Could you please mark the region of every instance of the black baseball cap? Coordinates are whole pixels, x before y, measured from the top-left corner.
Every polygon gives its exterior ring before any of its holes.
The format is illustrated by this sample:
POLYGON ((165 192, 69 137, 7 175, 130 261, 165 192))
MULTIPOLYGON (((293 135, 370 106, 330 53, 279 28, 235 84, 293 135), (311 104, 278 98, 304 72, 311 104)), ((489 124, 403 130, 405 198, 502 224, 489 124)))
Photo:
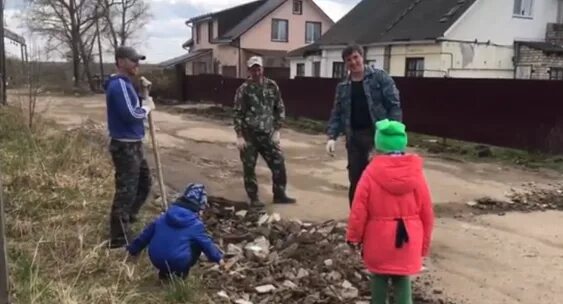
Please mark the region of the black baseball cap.
POLYGON ((126 58, 134 61, 145 60, 147 56, 138 53, 134 48, 126 46, 121 46, 116 49, 115 54, 116 59, 122 58, 126 58))

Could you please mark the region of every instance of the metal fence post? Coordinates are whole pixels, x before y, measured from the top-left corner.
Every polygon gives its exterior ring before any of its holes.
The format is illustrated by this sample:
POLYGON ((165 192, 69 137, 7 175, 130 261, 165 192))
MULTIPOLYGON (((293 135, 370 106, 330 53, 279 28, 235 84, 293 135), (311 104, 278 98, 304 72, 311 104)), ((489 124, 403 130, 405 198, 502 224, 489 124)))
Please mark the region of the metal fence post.
POLYGON ((8 262, 6 244, 5 219, 5 212, 4 207, 3 192, 2 173, 0 167, 0 304, 10 304, 9 293, 9 283, 8 266, 8 262))

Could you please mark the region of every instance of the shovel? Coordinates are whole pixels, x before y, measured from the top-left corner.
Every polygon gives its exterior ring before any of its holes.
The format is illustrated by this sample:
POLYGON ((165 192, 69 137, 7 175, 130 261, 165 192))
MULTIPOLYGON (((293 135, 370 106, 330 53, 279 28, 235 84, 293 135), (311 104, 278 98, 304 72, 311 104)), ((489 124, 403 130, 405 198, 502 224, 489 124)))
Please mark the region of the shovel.
MULTIPOLYGON (((151 111, 148 116, 150 135, 153 148, 154 155, 157 171, 157 175, 159 183, 161 193, 162 205, 162 210, 165 211, 167 210, 168 204, 166 189, 163 176, 162 167, 159 151, 158 144, 156 138, 155 126, 153 118, 153 112, 151 111)), ((149 97, 150 88, 152 83, 144 77, 141 77, 140 80, 144 96, 149 97)))

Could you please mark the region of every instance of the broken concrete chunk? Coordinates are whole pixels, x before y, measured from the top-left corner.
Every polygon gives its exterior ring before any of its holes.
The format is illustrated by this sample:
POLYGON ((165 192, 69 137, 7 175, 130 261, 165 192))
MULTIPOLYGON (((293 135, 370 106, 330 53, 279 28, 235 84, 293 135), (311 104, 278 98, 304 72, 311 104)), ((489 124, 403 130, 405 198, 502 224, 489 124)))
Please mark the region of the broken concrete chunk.
POLYGON ((241 210, 237 212, 236 211, 235 215, 241 218, 245 218, 248 213, 248 210, 241 210))
POLYGON ((233 256, 242 255, 243 253, 243 249, 233 244, 228 244, 226 254, 228 256, 233 256))
POLYGON ((261 226, 267 222, 270 216, 267 214, 262 215, 259 219, 257 224, 259 225, 257 226, 261 226))
POLYGON ((269 241, 263 236, 257 238, 254 242, 247 244, 244 249, 252 256, 256 257, 260 259, 266 259, 270 253, 269 249, 270 245, 269 241))
POLYGON ((333 265, 333 261, 332 259, 328 259, 324 261, 325 266, 329 267, 333 265))
POLYGON ((297 279, 299 279, 309 276, 309 272, 306 270, 302 268, 301 268, 298 270, 297 279))
POLYGON ((335 226, 331 225, 332 226, 323 227, 318 229, 317 232, 323 236, 324 237, 326 237, 331 233, 335 226))
POLYGON ((332 271, 327 275, 327 279, 331 281, 340 281, 342 279, 342 275, 338 272, 336 271, 332 271))
POLYGON ((353 286, 349 281, 345 280, 345 282, 344 280, 341 286, 346 289, 348 288, 352 288, 353 286))
POLYGON ((474 206, 478 205, 478 203, 474 201, 470 201, 465 204, 470 207, 474 207, 474 206))
POLYGON ((230 300, 230 298, 225 291, 221 291, 217 293, 218 296, 225 299, 230 300))
POLYGON ((348 299, 353 299, 358 297, 359 295, 359 290, 353 287, 351 288, 345 289, 342 291, 341 292, 342 297, 348 299))
POLYGON ((243 299, 239 299, 235 301, 235 304, 252 304, 254 303, 243 299))
POLYGON ((268 222, 269 223, 273 223, 281 221, 281 217, 280 214, 276 213, 274 213, 269 217, 268 222))
POLYGON ((266 285, 255 287, 255 289, 258 293, 262 294, 264 293, 268 293, 272 291, 276 290, 275 286, 269 284, 267 285, 266 285))
POLYGON ((284 280, 283 286, 288 287, 286 288, 294 289, 298 287, 296 284, 291 281, 287 280, 285 282, 284 280))

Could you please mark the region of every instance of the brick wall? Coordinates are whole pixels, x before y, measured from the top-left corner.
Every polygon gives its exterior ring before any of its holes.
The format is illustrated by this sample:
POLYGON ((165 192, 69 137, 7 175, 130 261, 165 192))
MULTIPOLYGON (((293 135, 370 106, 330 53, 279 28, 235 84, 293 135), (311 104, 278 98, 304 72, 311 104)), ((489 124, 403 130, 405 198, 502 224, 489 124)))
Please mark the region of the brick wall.
POLYGON ((528 65, 532 66, 531 79, 550 79, 550 68, 563 68, 563 56, 556 54, 547 54, 541 50, 533 49, 527 46, 520 46, 520 55, 518 65, 522 65, 524 66, 528 65))

